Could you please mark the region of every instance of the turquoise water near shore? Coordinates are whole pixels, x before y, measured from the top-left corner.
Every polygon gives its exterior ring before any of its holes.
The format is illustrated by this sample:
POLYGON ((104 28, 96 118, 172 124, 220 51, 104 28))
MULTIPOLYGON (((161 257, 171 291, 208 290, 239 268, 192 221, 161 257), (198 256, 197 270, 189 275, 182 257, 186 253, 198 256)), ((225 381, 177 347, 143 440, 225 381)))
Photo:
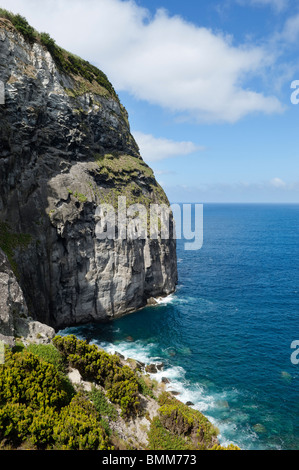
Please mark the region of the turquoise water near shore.
POLYGON ((133 357, 147 363, 162 361, 165 365, 164 370, 155 376, 159 381, 163 376, 171 379, 167 389, 180 392, 179 400, 190 401, 219 428, 221 443, 226 444, 232 442, 244 449, 299 449, 299 366, 291 363, 291 343, 299 338, 299 205, 206 204, 204 208, 204 243, 202 249, 197 251, 184 251, 184 240, 178 240, 177 248, 179 279, 177 291, 154 307, 148 307, 108 324, 91 324, 64 329, 61 334, 72 334, 100 345, 110 352, 118 351, 128 357, 133 357))

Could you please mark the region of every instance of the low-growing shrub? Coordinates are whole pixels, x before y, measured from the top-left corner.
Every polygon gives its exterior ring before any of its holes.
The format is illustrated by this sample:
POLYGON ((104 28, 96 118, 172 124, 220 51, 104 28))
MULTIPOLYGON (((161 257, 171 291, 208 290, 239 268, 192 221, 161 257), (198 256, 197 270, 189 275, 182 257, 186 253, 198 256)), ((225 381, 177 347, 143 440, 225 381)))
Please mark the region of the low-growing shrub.
POLYGON ((90 345, 83 341, 78 339, 73 335, 65 337, 58 336, 54 338, 53 342, 65 359, 72 367, 77 368, 84 379, 93 381, 100 385, 106 390, 108 398, 114 403, 118 404, 121 408, 123 416, 138 412, 139 402, 139 386, 137 377, 131 369, 127 366, 121 366, 119 356, 111 355, 101 350, 95 345, 90 345))
POLYGON ((99 422, 97 412, 94 406, 82 395, 78 394, 73 399, 70 404, 61 411, 58 422, 54 425, 53 432, 53 436, 56 446, 64 450, 111 450, 108 437, 99 422))
MULTIPOLYGON (((108 433, 109 427, 107 423, 102 423, 98 411, 88 398, 81 394, 75 394, 73 388, 68 389, 69 384, 64 375, 52 364, 45 360, 45 348, 30 347, 31 351, 25 351, 14 353, 7 351, 5 358, 5 364, 0 364, 0 440, 15 448, 20 446, 26 441, 31 448, 44 449, 87 450, 111 450, 108 433), (43 350, 42 358, 32 352, 34 350, 39 353, 43 350)), ((54 358, 51 352, 50 359, 54 358)))
POLYGON ((118 416, 117 410, 116 410, 115 406, 109 403, 103 391, 99 390, 94 387, 93 386, 90 395, 91 399, 96 409, 101 417, 102 418, 106 418, 113 421, 117 420, 118 416))
POLYGON ((188 450, 192 449, 189 443, 182 437, 172 433, 163 426, 159 418, 160 417, 155 417, 151 423, 150 430, 148 434, 149 450, 188 450))
POLYGON ((159 404, 162 405, 158 411, 160 421, 164 428, 173 434, 184 437, 192 443, 192 445, 198 448, 209 448, 213 446, 218 433, 218 431, 204 415, 198 411, 184 404, 166 392, 163 392, 158 399, 159 404))
POLYGON ((37 356, 27 351, 13 354, 9 351, 6 353, 5 364, 0 367, 0 405, 8 402, 29 405, 33 408, 37 408, 50 406, 58 410, 69 403, 70 398, 68 392, 65 388, 65 384, 55 366, 42 360, 37 356))

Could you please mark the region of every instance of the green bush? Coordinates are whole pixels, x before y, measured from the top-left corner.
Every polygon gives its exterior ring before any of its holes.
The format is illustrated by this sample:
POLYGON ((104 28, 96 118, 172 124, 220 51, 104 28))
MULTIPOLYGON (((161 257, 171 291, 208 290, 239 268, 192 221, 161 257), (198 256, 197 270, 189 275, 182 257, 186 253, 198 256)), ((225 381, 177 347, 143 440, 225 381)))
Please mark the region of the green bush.
POLYGON ((10 443, 17 445, 26 440, 33 417, 34 412, 31 407, 28 407, 24 404, 17 403, 13 403, 9 402, 2 407, 0 407, 0 440, 6 439, 10 443))
POLYGON ((65 337, 58 336, 54 338, 53 342, 70 366, 78 369, 80 373, 85 380, 93 381, 105 388, 108 398, 114 403, 118 404, 121 408, 123 415, 138 412, 139 402, 138 394, 139 388, 137 377, 129 367, 121 365, 119 357, 107 353, 101 350, 95 345, 88 345, 85 341, 79 340, 73 335, 65 337))
POLYGON ((30 26, 27 20, 22 16, 18 14, 14 14, 8 11, 1 8, 0 9, 0 17, 5 18, 12 22, 14 26, 24 37, 27 40, 31 43, 34 43, 36 40, 37 34, 34 28, 30 26))
POLYGON ((214 446, 210 449, 208 450, 225 451, 235 451, 242 450, 239 447, 232 444, 230 444, 226 447, 220 445, 216 445, 214 446))
POLYGON ((161 406, 158 411, 160 421, 164 428, 166 429, 174 435, 183 436, 195 449, 208 448, 212 447, 218 434, 218 430, 210 422, 204 415, 197 410, 191 408, 181 402, 167 392, 163 392, 158 398, 158 402, 161 406))
POLYGON ((149 450, 191 450, 192 447, 183 437, 173 434, 164 427, 158 417, 156 417, 152 420, 150 430, 148 434, 149 450))
POLYGON ((40 42, 48 49, 51 54, 55 49, 57 47, 54 39, 52 39, 48 33, 43 33, 40 33, 39 39, 40 37, 40 42))
POLYGON ((100 390, 95 388, 96 387, 92 387, 90 394, 91 399, 97 411, 101 417, 102 418, 108 418, 108 419, 113 421, 117 420, 118 416, 118 414, 116 408, 111 404, 110 404, 106 398, 105 394, 100 390))
MULTIPOLYGON (((84 396, 80 394, 74 395, 74 389, 68 389, 68 381, 56 367, 45 360, 45 348, 30 347, 31 350, 35 350, 40 354, 42 349, 42 358, 30 351, 25 351, 14 353, 8 351, 5 357, 5 364, 0 366, 0 441, 4 441, 10 445, 18 448, 25 440, 34 448, 42 449, 46 448, 53 449, 79 450, 83 449, 88 450, 107 450, 111 448, 107 431, 109 427, 102 424, 95 406, 84 396)), ((52 359, 56 355, 52 353, 48 356, 52 359)))
POLYGON ((108 437, 103 429, 100 425, 97 419, 97 412, 93 405, 82 395, 78 394, 71 402, 68 407, 66 407, 61 411, 58 423, 54 425, 53 432, 53 436, 56 446, 64 450, 111 450, 108 437))
POLYGON ((56 409, 59 409, 67 404, 70 399, 68 392, 65 387, 65 384, 56 368, 52 364, 46 363, 30 352, 24 352, 12 354, 10 351, 6 353, 5 364, 0 367, 0 405, 7 402, 24 404, 36 408, 51 406, 56 409))

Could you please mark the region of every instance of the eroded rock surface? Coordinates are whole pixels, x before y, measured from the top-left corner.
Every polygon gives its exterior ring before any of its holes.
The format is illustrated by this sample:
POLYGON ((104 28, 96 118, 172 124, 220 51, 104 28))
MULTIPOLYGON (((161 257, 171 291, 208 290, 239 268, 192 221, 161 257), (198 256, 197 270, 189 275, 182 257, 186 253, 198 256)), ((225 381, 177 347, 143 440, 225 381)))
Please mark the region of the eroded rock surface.
POLYGON ((143 162, 137 145, 130 132, 127 114, 116 95, 97 83, 59 69, 47 49, 39 43, 30 44, 17 32, 9 21, 0 19, 0 79, 5 85, 5 105, 0 105, 0 247, 7 231, 26 238, 26 243, 16 243, 11 246, 19 276, 19 281, 32 317, 55 328, 97 320, 106 320, 135 310, 145 305, 150 298, 169 294, 174 291, 177 281, 176 248, 175 240, 141 240, 100 240, 95 237, 96 207, 104 202, 115 206, 119 196, 125 196, 129 204, 140 203, 149 207, 150 203, 169 204, 164 192, 157 182, 151 169, 143 162))

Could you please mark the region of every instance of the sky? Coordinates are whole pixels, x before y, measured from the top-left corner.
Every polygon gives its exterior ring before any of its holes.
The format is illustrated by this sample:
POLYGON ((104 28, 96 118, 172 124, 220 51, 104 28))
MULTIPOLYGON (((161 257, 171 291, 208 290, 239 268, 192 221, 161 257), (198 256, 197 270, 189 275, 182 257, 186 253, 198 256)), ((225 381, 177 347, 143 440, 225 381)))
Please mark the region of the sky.
POLYGON ((140 148, 142 157, 153 169, 157 179, 166 192, 171 202, 299 203, 299 53, 299 0, 42 0, 0 0, 0 6, 21 14, 40 32, 46 31, 55 39, 57 44, 91 62, 106 73, 128 113, 132 132, 140 148))

